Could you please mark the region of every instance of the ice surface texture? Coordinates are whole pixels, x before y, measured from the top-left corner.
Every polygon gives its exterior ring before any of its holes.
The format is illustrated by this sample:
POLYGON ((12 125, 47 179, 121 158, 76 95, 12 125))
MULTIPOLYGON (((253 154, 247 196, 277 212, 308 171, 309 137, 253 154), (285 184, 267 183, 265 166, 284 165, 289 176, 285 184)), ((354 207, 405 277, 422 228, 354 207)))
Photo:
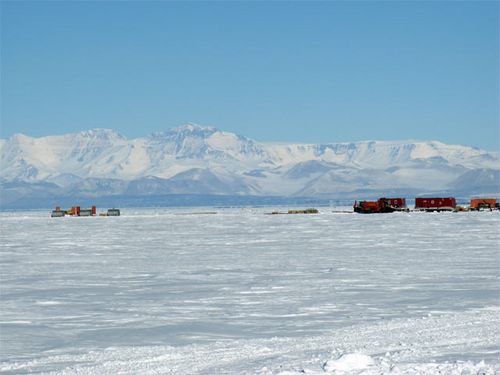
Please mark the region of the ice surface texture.
POLYGON ((492 373, 500 370, 499 233, 500 215, 496 212, 460 213, 398 213, 382 215, 336 214, 324 207, 319 215, 263 215, 268 209, 209 209, 216 215, 190 214, 184 210, 125 210, 122 217, 66 218, 51 219, 46 212, 0 213, 1 241, 0 373, 40 372, 92 374, 115 373, 230 374, 328 373, 455 373, 492 373))

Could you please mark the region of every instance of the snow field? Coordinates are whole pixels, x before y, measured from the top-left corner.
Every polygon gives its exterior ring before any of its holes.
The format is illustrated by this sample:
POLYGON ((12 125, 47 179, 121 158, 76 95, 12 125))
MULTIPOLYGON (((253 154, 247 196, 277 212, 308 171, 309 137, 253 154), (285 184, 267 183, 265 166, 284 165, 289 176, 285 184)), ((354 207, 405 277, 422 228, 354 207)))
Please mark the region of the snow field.
POLYGON ((500 371, 499 272, 500 215, 496 212, 467 213, 359 215, 335 214, 323 207, 320 215, 263 215, 275 209, 209 209, 127 210, 118 218, 49 218, 47 213, 0 213, 1 241, 0 373, 135 374, 326 374, 437 373, 492 374, 500 371), (218 211, 216 215, 190 214, 203 211, 218 211))

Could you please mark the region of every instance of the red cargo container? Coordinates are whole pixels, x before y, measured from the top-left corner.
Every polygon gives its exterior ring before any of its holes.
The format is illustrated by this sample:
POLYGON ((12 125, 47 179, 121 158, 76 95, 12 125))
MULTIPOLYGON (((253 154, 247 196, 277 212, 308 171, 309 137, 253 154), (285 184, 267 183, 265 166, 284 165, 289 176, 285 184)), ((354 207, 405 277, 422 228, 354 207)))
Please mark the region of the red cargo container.
POLYGON ((406 209, 407 207, 405 198, 380 198, 379 201, 380 202, 384 201, 386 206, 387 205, 395 209, 406 209))
POLYGON ((415 209, 425 211, 453 211, 456 207, 456 199, 453 197, 438 197, 434 198, 415 198, 415 209))

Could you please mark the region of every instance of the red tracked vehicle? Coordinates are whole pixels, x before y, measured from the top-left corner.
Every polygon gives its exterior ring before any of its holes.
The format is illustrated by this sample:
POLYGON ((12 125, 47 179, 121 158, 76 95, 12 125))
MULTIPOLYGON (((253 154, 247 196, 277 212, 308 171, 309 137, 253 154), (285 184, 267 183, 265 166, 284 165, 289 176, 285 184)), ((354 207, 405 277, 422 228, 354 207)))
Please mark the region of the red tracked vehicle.
POLYGON ((354 212, 361 213, 390 213, 396 211, 408 211, 406 204, 405 198, 381 198, 376 201, 355 201, 353 208, 354 212))

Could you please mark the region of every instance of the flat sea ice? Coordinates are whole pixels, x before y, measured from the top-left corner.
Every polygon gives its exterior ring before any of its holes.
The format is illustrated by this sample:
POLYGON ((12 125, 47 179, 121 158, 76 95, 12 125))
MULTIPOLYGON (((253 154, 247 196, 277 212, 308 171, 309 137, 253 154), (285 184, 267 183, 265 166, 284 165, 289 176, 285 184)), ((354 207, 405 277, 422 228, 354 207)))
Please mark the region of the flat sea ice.
POLYGON ((316 215, 264 215, 274 208, 123 210, 120 217, 50 218, 47 212, 0 212, 1 238, 0 374, 36 373, 81 374, 370 374, 392 373, 399 374, 492 374, 500 372, 500 315, 499 278, 500 212, 441 213, 403 213, 364 215, 334 213, 326 206, 316 215))

